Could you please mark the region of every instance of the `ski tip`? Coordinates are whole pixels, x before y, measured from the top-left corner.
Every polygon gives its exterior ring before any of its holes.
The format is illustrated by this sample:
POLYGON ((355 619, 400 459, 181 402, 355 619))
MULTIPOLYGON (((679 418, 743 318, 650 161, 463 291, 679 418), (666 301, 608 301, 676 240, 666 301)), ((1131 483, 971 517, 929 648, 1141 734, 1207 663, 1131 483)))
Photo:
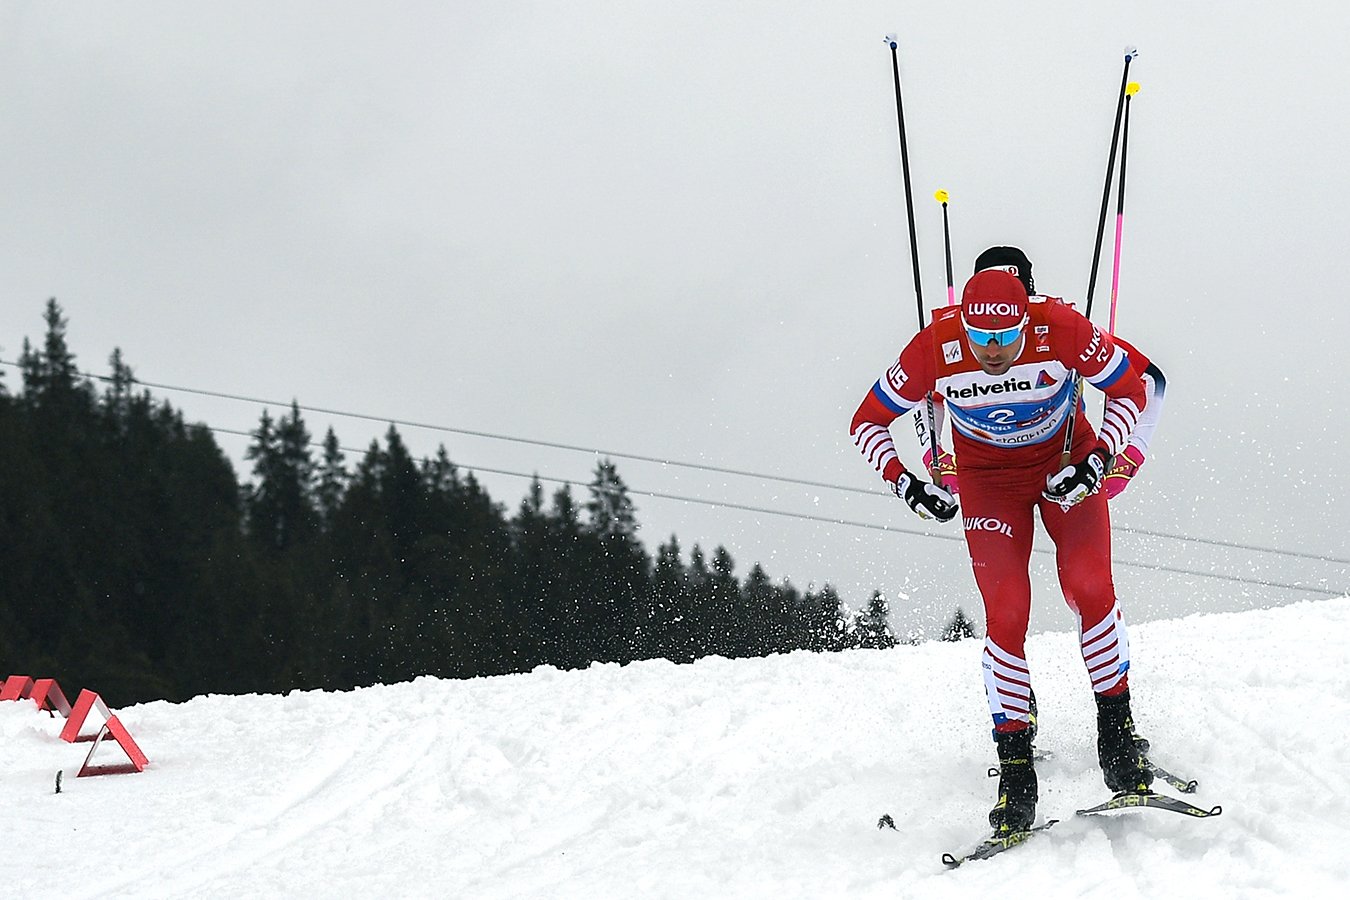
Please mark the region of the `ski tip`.
POLYGON ((962 860, 947 852, 942 853, 942 863, 949 868, 954 868, 961 865, 962 860))
POLYGON ((892 50, 898 49, 898 36, 894 33, 889 33, 884 36, 884 41, 889 45, 892 50))
POLYGON ((949 195, 947 191, 942 189, 939 189, 934 196, 938 203, 945 205, 949 202, 949 195))
POLYGON ((1141 88, 1140 82, 1130 82, 1126 88, 1126 94, 1131 97, 1139 92, 1141 88))
POLYGON ((1134 45, 1127 45, 1124 49, 1124 53, 1126 61, 1131 60, 1139 55, 1138 48, 1134 45))

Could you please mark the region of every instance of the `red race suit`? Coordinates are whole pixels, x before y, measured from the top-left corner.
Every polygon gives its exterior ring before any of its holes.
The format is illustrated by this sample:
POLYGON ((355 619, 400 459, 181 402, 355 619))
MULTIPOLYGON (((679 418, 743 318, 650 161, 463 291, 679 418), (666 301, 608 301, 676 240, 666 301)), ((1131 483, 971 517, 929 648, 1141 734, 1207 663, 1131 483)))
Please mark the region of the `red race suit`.
POLYGON ((850 434, 864 457, 890 483, 904 471, 888 426, 924 401, 930 391, 946 401, 959 466, 963 523, 972 566, 985 608, 986 637, 982 663, 991 715, 998 731, 1027 727, 1031 683, 1024 650, 1031 598, 1029 567, 1036 508, 1057 550, 1058 577, 1066 601, 1078 617, 1081 648, 1093 690, 1108 695, 1126 690, 1129 659, 1127 634, 1115 595, 1111 571, 1110 526, 1105 493, 1099 490, 1068 510, 1042 496, 1047 477, 1060 470, 1064 428, 1070 414, 1076 415, 1071 461, 1080 461, 1097 446, 1113 457, 1127 446, 1145 404, 1145 387, 1123 347, 1070 306, 1032 296, 1018 357, 1004 375, 987 375, 970 352, 958 304, 939 309, 868 393, 854 415, 850 434), (1073 404, 1075 374, 1107 395, 1100 435, 1091 427, 1081 402, 1073 404))

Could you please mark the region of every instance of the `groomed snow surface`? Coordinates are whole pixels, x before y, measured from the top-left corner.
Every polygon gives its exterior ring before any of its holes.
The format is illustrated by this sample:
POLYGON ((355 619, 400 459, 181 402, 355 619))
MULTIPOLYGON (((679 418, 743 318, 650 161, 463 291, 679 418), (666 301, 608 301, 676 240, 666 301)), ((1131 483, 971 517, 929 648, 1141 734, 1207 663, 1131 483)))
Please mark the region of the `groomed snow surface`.
POLYGON ((946 871, 939 856, 969 848, 983 834, 996 783, 985 771, 995 761, 979 669, 980 642, 676 665, 662 661, 461 681, 430 679, 341 693, 201 697, 182 704, 155 702, 117 711, 152 763, 144 773, 75 779, 89 745, 58 741, 61 724, 26 701, 0 704, 4 757, 0 822, 9 847, 0 864, 3 897, 434 897, 438 898, 945 897, 1342 897, 1350 877, 1350 597, 1274 609, 1144 623, 1131 630, 1136 718, 1161 764, 1201 781, 1196 804, 1224 806, 1221 817, 1201 820, 1148 809, 1089 819, 1072 813, 1107 796, 1095 764, 1093 706, 1073 634, 1035 636, 1027 645, 1041 712, 1041 816, 1063 819, 1055 829, 996 859, 946 871), (882 813, 892 814, 899 831, 876 828, 882 813))

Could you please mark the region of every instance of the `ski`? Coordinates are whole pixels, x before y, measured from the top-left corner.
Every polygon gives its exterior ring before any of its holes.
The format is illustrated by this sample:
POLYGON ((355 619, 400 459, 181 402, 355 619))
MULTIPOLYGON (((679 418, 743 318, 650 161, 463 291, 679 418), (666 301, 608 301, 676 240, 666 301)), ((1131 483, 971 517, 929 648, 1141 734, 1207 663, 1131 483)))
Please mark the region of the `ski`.
POLYGON ((975 849, 959 857, 948 853, 942 854, 942 862, 949 868, 956 868, 968 861, 985 860, 1023 843, 1036 833, 1047 830, 1060 820, 1052 819, 1026 830, 1015 832, 1002 837, 994 835, 982 841, 975 849))
POLYGON ((1217 805, 1207 810, 1180 799, 1152 792, 1139 793, 1123 792, 1117 794, 1109 800, 1096 806, 1077 810, 1077 815, 1084 816, 1100 814, 1120 810, 1140 808, 1156 808, 1200 818, 1216 816, 1222 814, 1222 807, 1217 805))
POLYGON ((1145 767, 1154 774, 1156 778, 1161 779, 1174 789, 1185 794, 1195 793, 1198 787, 1198 781, 1193 779, 1189 780, 1183 779, 1158 765, 1145 755, 1142 759, 1145 767))

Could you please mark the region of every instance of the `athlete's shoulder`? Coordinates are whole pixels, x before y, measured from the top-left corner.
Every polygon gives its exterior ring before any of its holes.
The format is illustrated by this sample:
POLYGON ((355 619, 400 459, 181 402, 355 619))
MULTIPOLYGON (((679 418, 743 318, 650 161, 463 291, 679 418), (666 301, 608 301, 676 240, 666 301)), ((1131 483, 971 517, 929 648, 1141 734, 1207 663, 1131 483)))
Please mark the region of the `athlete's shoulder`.
POLYGON ((895 399, 910 402, 931 390, 935 375, 933 326, 929 325, 911 337, 895 361, 879 381, 878 385, 889 389, 895 399))

